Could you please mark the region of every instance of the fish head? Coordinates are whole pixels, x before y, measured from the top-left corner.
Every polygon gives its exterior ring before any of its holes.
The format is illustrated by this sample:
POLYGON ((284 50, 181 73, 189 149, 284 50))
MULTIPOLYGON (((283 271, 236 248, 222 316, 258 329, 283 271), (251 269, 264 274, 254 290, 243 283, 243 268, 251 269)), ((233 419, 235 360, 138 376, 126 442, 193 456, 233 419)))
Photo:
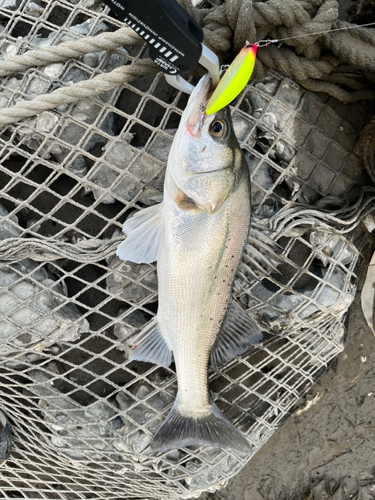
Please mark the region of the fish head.
POLYGON ((168 164, 167 177, 169 170, 174 182, 176 201, 182 208, 204 210, 212 213, 219 209, 231 194, 239 178, 243 164, 243 158, 233 127, 229 106, 211 115, 205 114, 205 108, 210 95, 211 80, 210 75, 205 75, 199 82, 191 95, 183 115, 171 149, 168 164))

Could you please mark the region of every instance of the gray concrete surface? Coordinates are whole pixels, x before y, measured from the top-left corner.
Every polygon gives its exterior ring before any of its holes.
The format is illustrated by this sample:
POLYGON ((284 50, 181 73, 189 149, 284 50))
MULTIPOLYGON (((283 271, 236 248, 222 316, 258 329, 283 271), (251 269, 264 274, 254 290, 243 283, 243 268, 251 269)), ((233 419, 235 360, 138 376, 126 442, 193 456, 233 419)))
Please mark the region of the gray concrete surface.
POLYGON ((226 488, 214 494, 201 495, 200 500, 327 500, 355 499, 362 500, 375 499, 375 339, 365 322, 360 307, 360 288, 349 313, 348 333, 345 350, 311 389, 305 397, 296 411, 270 439, 240 473, 230 481, 226 488))

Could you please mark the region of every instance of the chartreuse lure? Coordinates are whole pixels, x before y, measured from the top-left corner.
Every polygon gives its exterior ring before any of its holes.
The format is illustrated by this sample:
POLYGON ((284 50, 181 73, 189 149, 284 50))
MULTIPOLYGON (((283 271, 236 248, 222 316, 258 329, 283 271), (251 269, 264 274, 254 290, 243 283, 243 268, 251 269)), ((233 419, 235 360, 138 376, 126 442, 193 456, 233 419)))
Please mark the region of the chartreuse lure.
POLYGON ((238 96, 247 84, 252 74, 255 63, 257 49, 257 45, 253 44, 247 44, 240 52, 231 64, 220 81, 213 94, 209 100, 206 107, 206 114, 210 115, 222 109, 226 106, 238 96))

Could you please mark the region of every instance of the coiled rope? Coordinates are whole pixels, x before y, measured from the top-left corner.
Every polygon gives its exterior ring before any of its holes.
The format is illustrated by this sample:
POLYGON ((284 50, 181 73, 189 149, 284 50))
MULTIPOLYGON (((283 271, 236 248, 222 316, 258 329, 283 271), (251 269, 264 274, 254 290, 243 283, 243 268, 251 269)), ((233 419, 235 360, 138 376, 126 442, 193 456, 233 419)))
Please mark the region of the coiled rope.
MULTIPOLYGON (((351 25, 338 20, 338 0, 271 0, 265 3, 254 3, 250 0, 228 0, 215 9, 194 9, 188 0, 180 0, 181 4, 203 28, 205 44, 220 55, 232 49, 236 52, 248 41, 253 42, 269 37, 284 40, 284 47, 268 46, 259 50, 254 75, 260 79, 268 69, 278 69, 286 75, 294 77, 305 89, 327 93, 347 103, 361 99, 375 99, 375 93, 370 90, 358 90, 358 83, 346 75, 332 77, 331 72, 340 63, 355 65, 356 69, 366 73, 375 69, 375 31, 359 27, 346 31, 327 33, 332 27, 351 25), (321 48, 330 49, 333 57, 320 57, 321 48), (343 84, 355 90, 346 92, 339 84, 343 84), (314 16, 309 15, 312 8, 317 10, 314 16)), ((118 68, 109 73, 102 73, 89 80, 58 89, 30 100, 19 101, 14 105, 0 110, 0 128, 66 103, 72 103, 84 98, 93 96, 144 76, 158 72, 158 68, 149 60, 136 60, 130 65, 118 68)), ((32 68, 83 56, 88 53, 115 49, 124 45, 133 45, 141 42, 141 38, 130 28, 122 28, 118 31, 61 43, 60 45, 28 51, 9 60, 0 62, 0 77, 32 68)))

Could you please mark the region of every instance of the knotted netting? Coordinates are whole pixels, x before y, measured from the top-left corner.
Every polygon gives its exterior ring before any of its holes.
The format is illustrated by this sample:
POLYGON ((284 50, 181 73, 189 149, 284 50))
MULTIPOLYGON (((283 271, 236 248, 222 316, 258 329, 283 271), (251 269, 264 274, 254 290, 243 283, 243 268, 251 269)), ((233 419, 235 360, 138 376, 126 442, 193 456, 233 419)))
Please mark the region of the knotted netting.
MULTIPOLYGON (((249 455, 195 446, 154 456, 147 451, 150 440, 168 413, 178 390, 174 369, 128 360, 129 348, 126 340, 152 320, 158 310, 156 265, 121 262, 115 255, 124 221, 135 211, 160 202, 168 151, 188 97, 167 85, 162 74, 150 75, 102 94, 31 117, 0 130, 0 302, 1 406, 11 421, 14 439, 11 457, 1 466, 0 495, 4 498, 98 499, 198 497, 201 491, 220 489, 270 437, 331 360, 344 348, 345 316, 353 299, 358 280, 372 245, 372 191, 359 189, 367 182, 360 160, 352 151, 357 135, 365 120, 365 111, 357 104, 343 105, 312 94, 278 72, 269 72, 261 82, 253 81, 232 106, 233 123, 252 176, 252 212, 282 246, 286 263, 264 280, 255 280, 245 255, 233 286, 234 297, 266 333, 262 344, 218 370, 209 369, 209 386, 216 403, 236 427, 246 435, 254 451, 249 455)), ((117 29, 120 25, 98 1, 38 1, 1 0, 0 9, 2 55, 5 59, 28 49, 117 29)), ((135 45, 112 51, 99 52, 5 77, 0 80, 0 106, 4 107, 88 79, 146 56, 147 46, 135 45)))

